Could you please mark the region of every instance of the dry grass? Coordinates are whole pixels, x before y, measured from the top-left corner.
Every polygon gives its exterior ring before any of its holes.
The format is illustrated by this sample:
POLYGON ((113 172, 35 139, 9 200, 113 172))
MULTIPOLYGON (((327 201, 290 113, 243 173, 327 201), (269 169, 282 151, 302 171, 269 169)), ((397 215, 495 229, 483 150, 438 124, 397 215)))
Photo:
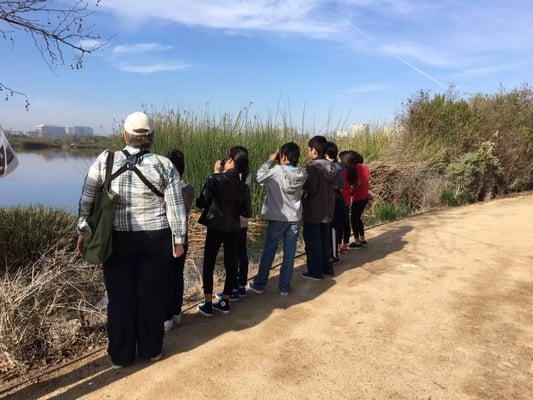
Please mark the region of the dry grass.
POLYGON ((36 261, 25 268, 21 268, 14 272, 5 271, 0 281, 0 363, 3 380, 21 373, 30 368, 45 366, 80 353, 102 342, 104 335, 105 315, 98 310, 96 305, 103 292, 103 287, 100 268, 80 261, 76 254, 67 248, 64 242, 59 242, 50 248, 36 261))

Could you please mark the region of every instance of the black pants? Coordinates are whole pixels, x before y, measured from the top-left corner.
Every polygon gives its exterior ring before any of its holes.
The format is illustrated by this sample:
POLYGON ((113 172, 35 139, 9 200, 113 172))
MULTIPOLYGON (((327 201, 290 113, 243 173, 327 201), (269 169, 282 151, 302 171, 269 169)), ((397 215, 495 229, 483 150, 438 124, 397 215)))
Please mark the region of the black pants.
POLYGON ((238 286, 246 286, 248 278, 249 262, 247 248, 247 237, 248 229, 249 228, 245 227, 240 230, 239 234, 238 253, 238 277, 237 282, 238 286))
POLYGON ((156 231, 122 232, 114 231, 112 236, 113 244, 113 254, 104 264, 104 279, 109 301, 107 312, 108 316, 108 323, 107 327, 109 340, 108 352, 113 363, 120 365, 126 365, 134 362, 137 349, 139 357, 146 358, 151 358, 161 353, 163 340, 163 325, 165 310, 165 283, 172 255, 171 231, 167 229, 156 231))
POLYGON ((345 226, 345 220, 346 216, 345 213, 346 209, 344 199, 340 191, 336 189, 335 196, 335 205, 333 219, 331 225, 332 229, 331 234, 331 256, 338 259, 338 246, 342 241, 343 234, 345 226))
POLYGON ((343 243, 348 244, 350 239, 351 234, 350 213, 350 207, 345 205, 344 225, 343 227, 342 238, 338 239, 342 239, 343 243))
POLYGON ((172 316, 181 314, 182 304, 183 306, 184 282, 184 269, 186 257, 187 255, 188 245, 184 244, 184 254, 178 258, 172 258, 171 264, 167 276, 166 311, 165 320, 170 320, 172 316))
POLYGON ((224 264, 226 276, 223 295, 230 295, 236 286, 237 280, 237 273, 238 251, 239 237, 240 231, 230 232, 225 232, 213 230, 208 228, 205 242, 203 268, 203 278, 204 294, 209 294, 213 293, 213 275, 216 263, 216 259, 221 245, 224 244, 224 264))
POLYGON ((352 227, 355 237, 364 236, 364 227, 362 219, 362 216, 364 209, 368 202, 368 200, 362 200, 360 201, 354 201, 352 204, 351 213, 352 227))
POLYGON ((333 269, 330 262, 331 246, 330 242, 331 228, 331 224, 324 224, 304 223, 303 233, 305 245, 305 249, 307 258, 307 265, 308 273, 314 277, 321 278, 324 272, 331 273, 333 269))
POLYGON ((330 254, 332 258, 338 258, 338 250, 340 243, 339 239, 341 239, 341 235, 340 235, 338 230, 332 227, 331 229, 330 244, 331 250, 330 254))

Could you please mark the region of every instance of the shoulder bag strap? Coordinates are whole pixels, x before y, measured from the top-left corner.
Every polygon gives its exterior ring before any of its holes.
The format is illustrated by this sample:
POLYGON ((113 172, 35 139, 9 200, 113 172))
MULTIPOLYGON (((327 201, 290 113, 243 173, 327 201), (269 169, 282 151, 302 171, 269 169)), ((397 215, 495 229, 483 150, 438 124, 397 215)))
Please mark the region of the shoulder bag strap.
POLYGON ((137 167, 138 166, 133 166, 133 170, 136 174, 147 187, 155 194, 160 197, 164 197, 164 194, 159 191, 142 173, 137 167))
POLYGON ((106 165, 105 178, 103 187, 104 189, 109 191, 112 178, 112 170, 114 162, 114 152, 112 151, 108 151, 108 155, 106 161, 106 165))

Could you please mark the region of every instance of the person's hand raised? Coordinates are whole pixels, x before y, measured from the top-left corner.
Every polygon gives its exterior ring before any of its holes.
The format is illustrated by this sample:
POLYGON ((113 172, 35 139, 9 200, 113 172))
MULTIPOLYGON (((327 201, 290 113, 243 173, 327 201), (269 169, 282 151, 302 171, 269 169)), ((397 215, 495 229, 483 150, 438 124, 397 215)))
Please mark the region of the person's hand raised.
POLYGON ((219 173, 222 172, 222 162, 221 160, 217 160, 214 165, 214 171, 215 173, 219 173))

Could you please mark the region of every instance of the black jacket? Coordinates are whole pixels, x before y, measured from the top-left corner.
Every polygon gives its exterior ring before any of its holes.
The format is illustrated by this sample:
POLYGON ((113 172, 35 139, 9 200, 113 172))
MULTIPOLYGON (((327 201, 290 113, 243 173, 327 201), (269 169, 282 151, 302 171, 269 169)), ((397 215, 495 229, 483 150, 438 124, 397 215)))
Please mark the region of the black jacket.
POLYGON ((241 181, 237 170, 232 169, 222 173, 215 173, 209 176, 206 181, 196 202, 197 207, 203 210, 199 222, 210 229, 227 232, 240 230, 240 216, 247 218, 252 216, 250 191, 248 185, 241 181))
POLYGON ((335 203, 335 189, 337 170, 333 162, 321 159, 322 160, 314 160, 309 163, 306 169, 308 175, 308 179, 304 185, 304 195, 303 218, 304 223, 331 223, 334 215, 335 203))

